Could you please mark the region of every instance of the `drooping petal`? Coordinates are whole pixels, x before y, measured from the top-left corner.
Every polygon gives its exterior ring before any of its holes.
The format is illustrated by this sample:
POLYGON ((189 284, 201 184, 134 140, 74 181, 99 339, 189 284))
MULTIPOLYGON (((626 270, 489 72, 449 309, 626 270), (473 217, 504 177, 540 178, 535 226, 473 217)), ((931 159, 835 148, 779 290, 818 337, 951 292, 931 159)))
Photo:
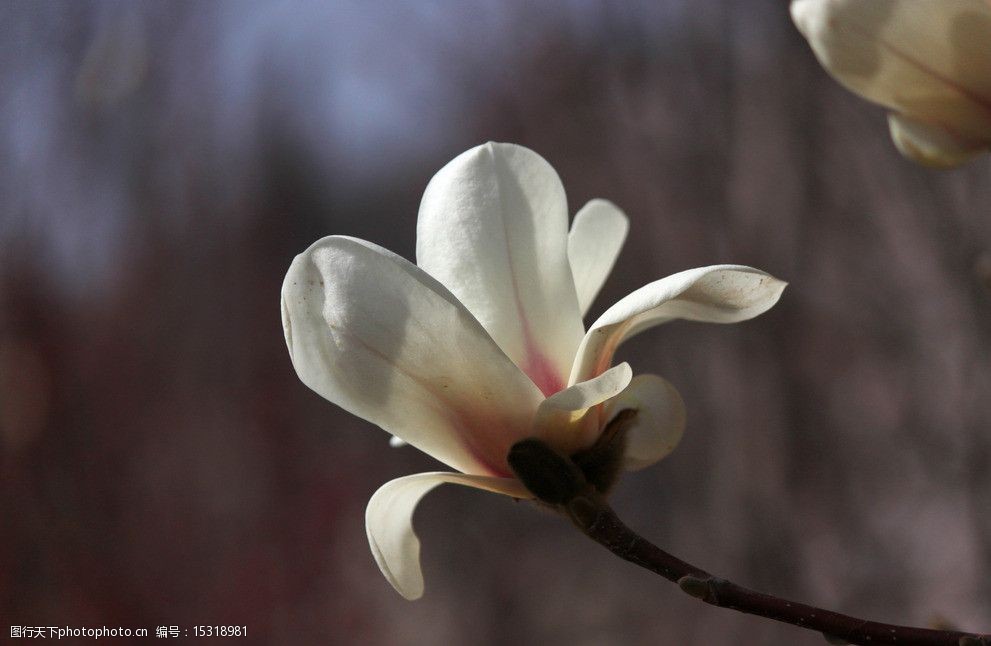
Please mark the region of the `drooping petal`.
POLYGON ((595 199, 587 203, 575 216, 568 239, 568 255, 576 289, 581 316, 584 317, 613 267, 625 240, 629 227, 628 219, 620 209, 607 200, 595 199))
POLYGON ((991 143, 991 4, 984 0, 793 0, 791 7, 792 17, 826 70, 845 86, 868 99, 923 122, 936 125, 962 138, 991 143))
POLYGON ((438 472, 432 472, 407 476, 390 481, 378 489, 369 501, 366 511, 366 531, 373 556, 380 569, 391 585, 406 599, 414 600, 422 596, 424 588, 423 578, 420 564, 420 542, 413 529, 412 517, 419 500, 436 486, 445 483, 454 483, 498 493, 517 498, 528 499, 533 497, 518 480, 510 478, 498 478, 438 472))
POLYGON ((286 339, 294 367, 302 381, 316 392, 354 414, 364 418, 460 471, 488 475, 509 475, 505 458, 512 443, 528 435, 533 415, 542 398, 536 387, 499 349, 476 320, 442 285, 411 263, 371 243, 333 235, 318 241, 293 261, 283 285, 282 308, 286 339))
POLYGON ((593 443, 601 429, 601 421, 595 411, 590 409, 620 394, 631 382, 633 369, 625 362, 606 371, 592 379, 575 384, 545 399, 540 405, 534 420, 534 434, 565 455, 569 455, 593 443))
POLYGON ((888 117, 891 136, 898 150, 906 157, 920 164, 935 168, 950 168, 963 164, 987 149, 986 143, 963 139, 939 127, 924 123, 903 115, 892 113, 888 117))
POLYGON ((750 319, 764 312, 777 302, 786 284, 764 272, 753 268, 735 265, 717 265, 684 271, 646 285, 625 297, 607 310, 591 327, 581 343, 570 378, 570 384, 584 381, 602 373, 608 368, 618 345, 631 336, 650 327, 675 319, 682 319, 718 323, 731 323, 750 319))
POLYGON ((556 172, 542 157, 524 147, 508 144, 489 143, 464 152, 439 171, 429 183, 420 206, 417 229, 417 264, 447 287, 472 312, 504 352, 533 380, 546 396, 563 388, 583 330, 567 254, 567 208, 565 194, 556 172))
POLYGON ((628 388, 606 405, 605 418, 609 419, 621 411, 627 409, 637 409, 637 415, 627 431, 624 467, 628 470, 637 470, 653 464, 667 455, 678 445, 684 431, 686 416, 683 400, 672 384, 657 375, 643 374, 634 378, 628 388))

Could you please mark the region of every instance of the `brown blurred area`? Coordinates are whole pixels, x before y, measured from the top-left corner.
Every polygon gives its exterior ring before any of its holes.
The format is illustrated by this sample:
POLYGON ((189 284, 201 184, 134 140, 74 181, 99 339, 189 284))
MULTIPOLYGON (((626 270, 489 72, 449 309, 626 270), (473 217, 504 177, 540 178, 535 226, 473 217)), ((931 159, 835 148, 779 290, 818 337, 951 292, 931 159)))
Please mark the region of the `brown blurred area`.
POLYGON ((365 541, 363 507, 380 483, 440 465, 411 448, 389 449, 388 435, 319 398, 296 379, 284 347, 278 305, 281 280, 294 254, 331 232, 366 238, 412 258, 418 198, 432 174, 456 154, 486 140, 520 142, 546 157, 562 176, 573 212, 592 197, 607 197, 629 213, 632 235, 591 316, 644 283, 685 268, 725 262, 755 265, 791 282, 773 311, 741 326, 673 323, 636 337, 620 354, 639 372, 661 373, 681 389, 690 415, 685 439, 669 458, 620 482, 613 504, 629 524, 670 551, 739 583, 876 620, 922 624, 941 618, 963 629, 991 629, 991 170, 986 158, 954 172, 928 172, 901 159, 888 139, 883 112, 846 93, 819 68, 780 0, 664 0, 660 2, 211 2, 14 2, 0 6, 0 572, 0 615, 7 626, 248 625, 250 644, 822 644, 821 636, 700 604, 663 581, 612 557, 557 517, 497 496, 445 486, 426 498, 416 517, 428 592, 420 602, 405 602, 379 574, 365 541))

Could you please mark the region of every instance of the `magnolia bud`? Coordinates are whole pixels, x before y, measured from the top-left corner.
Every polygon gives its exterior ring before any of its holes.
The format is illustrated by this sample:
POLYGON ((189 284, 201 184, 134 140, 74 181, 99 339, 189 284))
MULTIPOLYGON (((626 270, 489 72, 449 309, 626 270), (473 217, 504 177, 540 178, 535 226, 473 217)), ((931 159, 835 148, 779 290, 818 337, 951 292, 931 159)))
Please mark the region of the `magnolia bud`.
POLYGON ((899 151, 908 158, 928 166, 947 167, 958 165, 991 148, 991 5, 985 0, 792 0, 791 16, 825 69, 848 89, 893 111, 889 119, 890 133, 899 151))

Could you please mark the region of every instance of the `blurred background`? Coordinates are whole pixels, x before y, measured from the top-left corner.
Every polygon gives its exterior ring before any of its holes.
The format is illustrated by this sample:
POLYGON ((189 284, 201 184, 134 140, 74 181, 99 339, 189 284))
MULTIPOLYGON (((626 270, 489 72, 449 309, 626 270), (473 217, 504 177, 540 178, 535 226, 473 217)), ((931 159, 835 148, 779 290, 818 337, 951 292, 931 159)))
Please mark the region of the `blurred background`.
POLYGON ((248 625, 246 644, 822 644, 821 636, 700 604, 662 580, 617 559, 550 514, 478 491, 445 486, 424 499, 416 518, 428 591, 422 601, 405 602, 378 573, 365 539, 363 506, 382 482, 440 466, 411 448, 390 449, 386 433, 320 399, 295 377, 284 345, 278 304, 281 281, 294 254, 331 232, 366 238, 412 259, 417 203, 430 176, 457 153, 487 140, 518 142, 540 152, 561 174, 573 212, 592 197, 607 197, 629 213, 632 234, 591 315, 650 280, 687 268, 725 262, 754 265, 792 283, 776 309, 736 327, 677 322, 639 336, 620 351, 637 372, 659 372, 680 388, 690 416, 684 442, 666 461, 621 480, 613 504, 630 525, 679 556, 745 585, 877 620, 924 625, 941 618, 963 629, 991 629, 991 169, 986 158, 954 172, 929 172, 902 160, 890 143, 883 112, 846 92, 822 71, 779 0, 668 0, 644 2, 12 2, 0 4, 0 614, 4 625, 74 626, 248 625))

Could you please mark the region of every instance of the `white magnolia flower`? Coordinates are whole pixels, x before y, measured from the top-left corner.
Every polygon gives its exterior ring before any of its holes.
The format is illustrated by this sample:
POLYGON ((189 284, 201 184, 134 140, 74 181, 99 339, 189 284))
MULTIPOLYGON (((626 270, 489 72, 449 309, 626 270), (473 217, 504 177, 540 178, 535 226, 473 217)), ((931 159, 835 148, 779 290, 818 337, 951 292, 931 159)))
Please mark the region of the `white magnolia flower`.
POLYGON ((849 89, 893 111, 889 115, 890 133, 901 154, 930 167, 956 166, 991 148, 991 2, 987 0, 792 0, 791 15, 826 70, 849 89))
POLYGON ((282 288, 282 314, 286 340, 294 367, 305 384, 324 397, 461 472, 422 473, 393 480, 374 493, 366 512, 367 535, 376 561, 391 584, 409 600, 422 596, 419 544, 410 521, 419 499, 440 483, 456 483, 519 498, 533 498, 512 473, 505 459, 512 444, 536 436, 568 456, 593 444, 612 415, 630 407, 638 410, 635 424, 628 432, 624 466, 633 470, 653 463, 673 450, 683 431, 684 411, 680 396, 668 382, 651 374, 633 378, 629 364, 611 365, 618 344, 644 329, 676 318, 723 323, 742 321, 764 312, 779 299, 784 283, 756 269, 728 264, 689 270, 646 285, 613 305, 586 332, 581 319, 611 270, 629 226, 623 212, 605 200, 593 200, 577 213, 569 233, 565 192, 553 167, 537 154, 517 145, 488 143, 461 154, 436 174, 425 191, 418 216, 416 265, 372 243, 343 236, 324 237, 294 259, 282 288))

